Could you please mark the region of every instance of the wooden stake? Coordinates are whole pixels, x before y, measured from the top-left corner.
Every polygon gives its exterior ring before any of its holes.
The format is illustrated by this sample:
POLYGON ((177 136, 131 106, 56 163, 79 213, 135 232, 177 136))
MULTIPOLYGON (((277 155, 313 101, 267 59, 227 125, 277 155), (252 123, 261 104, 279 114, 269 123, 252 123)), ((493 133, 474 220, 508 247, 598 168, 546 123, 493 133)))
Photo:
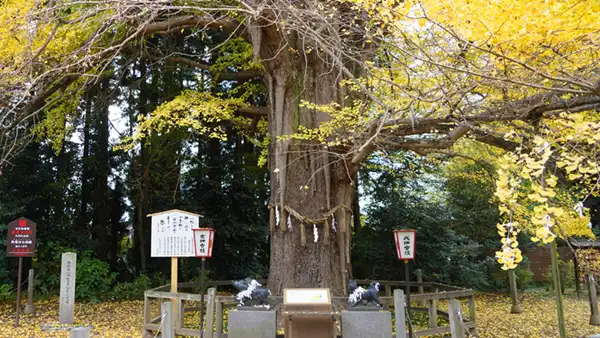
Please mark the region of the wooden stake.
POLYGON ((273 232, 275 228, 276 219, 275 216, 275 207, 271 207, 273 208, 270 208, 270 217, 269 219, 270 231, 273 232))
POLYGON ((327 220, 325 220, 324 225, 324 231, 323 229, 324 235, 324 245, 329 245, 330 233, 330 228, 329 224, 327 220))
POLYGON ((17 290, 16 307, 16 319, 15 326, 18 327, 19 325, 20 318, 21 294, 20 296, 21 288, 21 279, 22 271, 23 257, 19 257, 18 266, 17 290))
MULTIPOLYGON (((173 293, 177 293, 178 291, 178 258, 176 257, 172 257, 171 260, 171 292, 173 293)), ((176 298, 172 299, 173 308, 173 312, 174 318, 177 318, 177 305, 178 303, 176 298)))
POLYGON ((551 263, 553 279, 555 290, 555 294, 557 317, 558 318, 559 334, 560 338, 567 338, 565 327, 564 315, 562 299, 562 292, 560 284, 560 279, 557 260, 557 255, 556 240, 550 244, 551 252, 551 263))
POLYGON ((301 242, 301 246, 306 246, 306 241, 305 224, 303 223, 300 224, 301 242))
POLYGON ((285 208, 282 205, 280 212, 280 225, 281 231, 285 232, 287 229, 287 217, 285 208))

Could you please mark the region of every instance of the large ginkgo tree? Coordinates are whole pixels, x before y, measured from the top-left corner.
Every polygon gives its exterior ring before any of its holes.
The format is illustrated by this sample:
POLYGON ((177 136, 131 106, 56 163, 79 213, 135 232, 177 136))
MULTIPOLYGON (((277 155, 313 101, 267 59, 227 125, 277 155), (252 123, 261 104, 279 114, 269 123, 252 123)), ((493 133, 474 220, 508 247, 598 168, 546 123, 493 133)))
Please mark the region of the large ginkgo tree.
POLYGON ((465 137, 504 149, 497 193, 503 219, 499 227, 503 245, 497 256, 507 270, 520 261, 516 231, 530 229, 535 238, 547 242, 557 237, 590 234, 575 205, 597 189, 598 171, 596 156, 599 137, 600 82, 598 45, 600 2, 573 0, 505 1, 475 0, 127 0, 0 0, 0 164, 10 165, 13 154, 34 135, 56 142, 69 133, 82 89, 113 72, 113 65, 137 50, 154 62, 194 68, 208 80, 226 85, 228 81, 240 82, 247 93, 234 98, 217 95, 206 88, 193 88, 149 114, 137 125, 137 133, 122 146, 129 147, 153 132, 166 132, 180 127, 219 138, 223 136, 222 123, 233 123, 236 129, 264 148, 263 154, 271 173, 271 230, 270 289, 276 294, 286 287, 330 287, 335 295, 344 293, 347 278, 351 275, 350 249, 352 210, 357 170, 368 155, 391 150, 453 154, 455 144, 465 137), (183 53, 167 54, 147 43, 152 36, 193 36, 209 42, 216 35, 227 37, 195 54, 183 53), (571 193, 564 194, 556 187, 571 183, 571 193), (214 50, 229 50, 216 60, 210 56, 214 50), (252 99, 261 94, 266 100, 252 99))

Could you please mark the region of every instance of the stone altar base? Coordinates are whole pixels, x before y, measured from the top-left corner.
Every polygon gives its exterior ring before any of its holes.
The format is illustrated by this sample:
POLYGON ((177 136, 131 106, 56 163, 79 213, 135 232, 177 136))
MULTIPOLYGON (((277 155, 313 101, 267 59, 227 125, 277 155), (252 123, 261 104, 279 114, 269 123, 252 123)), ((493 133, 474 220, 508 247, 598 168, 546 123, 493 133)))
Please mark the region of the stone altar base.
POLYGON ((388 311, 346 311, 341 313, 342 334, 343 338, 387 338, 392 337, 392 326, 391 313, 388 311))
POLYGON ((230 311, 228 319, 228 338, 276 338, 276 312, 266 310, 262 311, 254 310, 247 311, 238 309, 238 311, 230 311))

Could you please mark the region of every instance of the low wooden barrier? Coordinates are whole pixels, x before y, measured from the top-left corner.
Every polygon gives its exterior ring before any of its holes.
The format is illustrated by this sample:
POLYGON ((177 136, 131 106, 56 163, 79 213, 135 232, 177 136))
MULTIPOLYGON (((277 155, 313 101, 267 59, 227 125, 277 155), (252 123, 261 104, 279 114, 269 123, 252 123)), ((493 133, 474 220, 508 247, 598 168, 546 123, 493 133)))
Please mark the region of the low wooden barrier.
MULTIPOLYGON (((466 317, 461 315, 463 323, 462 327, 473 336, 477 336, 475 303, 473 290, 439 283, 411 282, 411 304, 425 304, 425 307, 412 306, 411 312, 426 312, 428 316, 428 325, 427 329, 413 330, 413 336, 420 337, 451 332, 450 323, 446 326, 438 326, 438 317, 449 319, 449 313, 439 308, 439 302, 444 301, 466 299, 468 309, 466 317)), ((152 332, 156 332, 160 327, 161 315, 151 318, 151 299, 157 299, 161 302, 175 300, 177 310, 175 314, 175 333, 199 338, 199 330, 185 327, 183 319, 186 311, 198 310, 197 306, 185 308, 185 301, 200 301, 200 294, 168 292, 170 285, 166 285, 145 292, 144 313, 144 334, 148 337, 153 337, 152 332)), ((216 295, 217 287, 231 285, 231 281, 213 281, 205 283, 211 287, 205 296, 206 314, 205 328, 211 328, 215 330, 205 329, 204 338, 226 338, 224 316, 227 309, 236 308, 238 303, 235 296, 228 296, 216 295)), ((395 311, 394 297, 392 293, 394 289, 405 289, 405 281, 379 281, 384 293, 380 298, 383 306, 391 311, 395 311)), ((347 297, 331 297, 335 312, 340 312, 347 309, 347 297)), ((283 302, 283 296, 272 296, 269 303, 276 308, 283 302)), ((182 289, 199 288, 199 283, 179 283, 177 288, 182 289)), ((357 280, 358 285, 367 284, 371 281, 357 280)), ((266 281, 258 280, 261 284, 265 285, 266 281)))
MULTIPOLYGON (((185 326, 184 317, 186 312, 199 310, 199 306, 193 307, 185 307, 185 301, 194 301, 201 302, 201 294, 185 293, 181 292, 175 293, 164 291, 162 290, 170 290, 170 285, 166 285, 152 290, 145 291, 144 296, 144 337, 154 337, 153 332, 159 332, 162 328, 164 317, 161 312, 160 307, 163 302, 174 301, 174 331, 176 335, 182 335, 196 337, 200 337, 200 333, 199 329, 193 329, 185 326), (158 300, 157 306, 159 307, 158 316, 152 316, 152 299, 158 300)), ((210 338, 214 338, 214 320, 216 296, 216 288, 208 288, 207 293, 204 298, 206 311, 206 317, 204 325, 204 332, 203 337, 210 338)), ((184 287, 195 287, 199 284, 189 283, 182 283, 177 286, 182 289, 184 284, 189 284, 184 287)), ((200 319, 198 317, 198 324, 200 319)))

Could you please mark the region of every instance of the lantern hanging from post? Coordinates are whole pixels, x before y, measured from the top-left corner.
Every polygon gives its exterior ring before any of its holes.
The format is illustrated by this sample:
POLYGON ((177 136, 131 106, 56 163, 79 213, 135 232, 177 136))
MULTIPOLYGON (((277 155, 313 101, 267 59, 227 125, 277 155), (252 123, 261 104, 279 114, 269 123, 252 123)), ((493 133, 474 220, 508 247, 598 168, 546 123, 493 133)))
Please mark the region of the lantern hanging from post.
POLYGON ((194 233, 194 245, 195 253, 196 257, 201 258, 211 258, 212 256, 214 237, 215 230, 211 228, 200 228, 196 229, 192 229, 194 233))
POLYGON ((199 228, 195 229, 192 229, 194 233, 194 248, 196 257, 200 258, 202 259, 201 272, 201 295, 200 318, 200 337, 203 337, 204 329, 204 320, 203 322, 204 314, 204 284, 206 264, 206 258, 211 258, 212 256, 213 247, 215 230, 211 228, 199 228))
POLYGON ((411 308, 410 291, 410 274, 409 261, 415 259, 416 249, 416 234, 415 230, 407 229, 401 230, 393 230, 398 259, 404 261, 406 285, 406 295, 407 299, 406 304, 407 309, 406 313, 409 318, 409 327, 408 338, 414 338, 412 325, 410 323, 411 308))
POLYGON ((398 259, 403 260, 414 260, 416 251, 415 249, 416 241, 416 234, 415 230, 407 229, 401 230, 394 230, 394 235, 398 259))

